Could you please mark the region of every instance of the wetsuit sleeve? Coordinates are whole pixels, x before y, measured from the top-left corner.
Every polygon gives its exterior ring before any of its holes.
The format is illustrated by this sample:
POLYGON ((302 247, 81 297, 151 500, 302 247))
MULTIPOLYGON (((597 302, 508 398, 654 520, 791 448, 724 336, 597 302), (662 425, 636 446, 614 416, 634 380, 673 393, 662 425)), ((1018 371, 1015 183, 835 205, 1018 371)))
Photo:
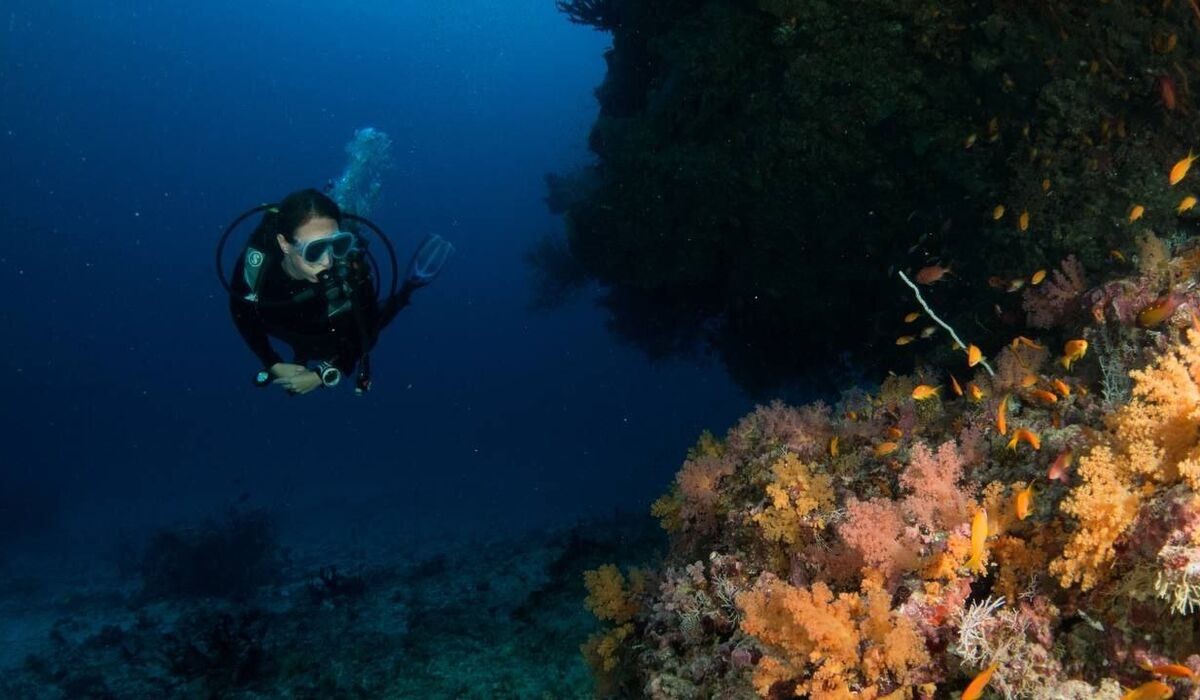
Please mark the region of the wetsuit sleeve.
POLYGON ((264 368, 268 368, 277 363, 283 362, 282 358, 272 347, 264 324, 254 304, 245 300, 244 296, 249 290, 242 273, 243 263, 240 259, 235 269, 230 300, 230 311, 235 324, 244 341, 263 364, 264 368))
POLYGON ((411 295, 419 287, 411 284, 406 280, 398 292, 384 301, 382 307, 378 309, 375 325, 375 337, 377 338, 379 332, 391 322, 400 311, 411 303, 411 295))

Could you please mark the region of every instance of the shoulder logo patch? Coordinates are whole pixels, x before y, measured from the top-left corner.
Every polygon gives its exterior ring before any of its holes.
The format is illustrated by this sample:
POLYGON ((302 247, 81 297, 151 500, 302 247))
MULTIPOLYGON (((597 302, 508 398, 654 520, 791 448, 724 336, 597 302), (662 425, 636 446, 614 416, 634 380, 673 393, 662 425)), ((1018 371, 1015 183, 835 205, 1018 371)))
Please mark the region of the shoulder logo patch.
POLYGON ((258 267, 262 265, 264 260, 263 254, 260 251, 252 250, 248 252, 246 260, 247 264, 252 267, 258 267))

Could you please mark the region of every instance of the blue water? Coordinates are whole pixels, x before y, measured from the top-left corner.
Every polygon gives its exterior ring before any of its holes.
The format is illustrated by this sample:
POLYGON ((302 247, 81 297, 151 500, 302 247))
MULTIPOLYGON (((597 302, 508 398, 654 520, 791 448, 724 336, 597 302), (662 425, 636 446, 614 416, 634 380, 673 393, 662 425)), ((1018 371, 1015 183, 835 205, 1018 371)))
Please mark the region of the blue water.
POLYGON ((685 452, 703 428, 721 432, 750 406, 717 365, 653 363, 611 338, 591 297, 547 314, 529 311, 530 275, 521 257, 530 243, 564 225, 545 208, 543 175, 589 163, 586 145, 609 36, 568 23, 549 0, 430 2, 109 2, 9 0, 0 6, 0 199, 7 230, 0 248, 0 489, 30 509, 10 522, 9 543, 49 537, 90 544, 121 531, 200 517, 244 496, 295 520, 343 526, 350 514, 379 513, 372 522, 415 532, 519 531, 617 510, 643 512, 668 486, 685 452), (451 239, 459 251, 437 283, 417 293, 372 354, 375 384, 370 395, 355 398, 349 385, 296 398, 250 384, 259 364, 235 332, 214 270, 213 247, 226 224, 246 208, 337 177, 355 129, 370 125, 394 141, 395 160, 372 218, 391 236, 403 258, 429 232, 451 239))

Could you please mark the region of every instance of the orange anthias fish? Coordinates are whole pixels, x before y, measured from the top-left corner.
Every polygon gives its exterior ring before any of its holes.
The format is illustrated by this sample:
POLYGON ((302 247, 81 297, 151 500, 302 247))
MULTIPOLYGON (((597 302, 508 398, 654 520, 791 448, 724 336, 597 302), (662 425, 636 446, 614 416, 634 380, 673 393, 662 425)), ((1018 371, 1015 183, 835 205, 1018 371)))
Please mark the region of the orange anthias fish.
POLYGON ((921 268, 916 274, 915 279, 918 284, 930 285, 942 280, 944 276, 951 273, 951 268, 939 265, 932 265, 921 268))
POLYGON ((938 387, 922 384, 915 387, 912 392, 912 397, 914 400, 921 401, 927 400, 935 397, 940 389, 940 386, 936 386, 938 387))
POLYGON ((1032 389, 1029 393, 1033 398, 1046 405, 1051 405, 1057 403, 1058 399, 1057 395, 1049 391, 1042 389, 1032 389))
POLYGON ((952 390, 957 397, 962 397, 964 393, 962 388, 960 384, 953 374, 950 374, 951 384, 952 390))
POLYGON ((1138 220, 1144 215, 1145 209, 1143 205, 1135 204, 1131 208, 1128 214, 1128 222, 1132 223, 1138 220))
POLYGON ((1036 350, 1044 349, 1044 346, 1040 345, 1034 341, 1024 336, 1017 336, 1011 341, 1010 345, 1011 349, 1016 350, 1022 345, 1036 350))
POLYGON ((1053 460, 1048 469, 1047 478, 1052 481, 1059 481, 1065 483, 1068 479, 1068 472, 1071 466, 1073 457, 1073 452, 1070 448, 1066 448, 1053 460))
POLYGON ((999 204, 994 207, 992 212, 992 216, 993 220, 998 220, 1002 218, 1005 212, 1005 207, 999 204))
POLYGON ((980 363, 983 358, 981 350, 973 344, 969 344, 967 351, 968 366, 973 367, 980 363))
POLYGON ((985 395, 978 385, 973 382, 968 384, 967 390, 969 397, 974 401, 979 401, 983 399, 985 395))
POLYGON ((1025 520, 1030 514, 1033 492, 1031 483, 1015 495, 1015 511, 1019 520, 1025 520))
POLYGON ((839 437, 835 435, 830 440, 829 447, 830 455, 833 457, 837 457, 839 454, 839 437))
POLYGON ((1123 694, 1121 700, 1162 700, 1172 697, 1173 693, 1173 689, 1168 685, 1160 681, 1155 680, 1143 684, 1134 689, 1123 694))
POLYGON ((1184 300, 1183 296, 1172 292, 1161 297, 1141 311, 1137 317, 1137 324, 1143 328, 1150 328, 1158 326, 1170 317, 1184 300))
POLYGON ((1007 410, 1007 403, 1008 395, 1005 395, 1001 400, 998 407, 996 417, 996 426, 1000 435, 1007 435, 1007 420, 1006 416, 1007 410))
POLYGON ((1197 676, 1190 668, 1181 664, 1171 664, 1153 665, 1148 662, 1143 662, 1138 664, 1145 670, 1158 675, 1177 678, 1193 679, 1197 676))
POLYGON ((1025 442, 1031 446, 1034 450, 1040 450, 1040 437, 1035 433, 1025 428, 1017 428, 1014 432, 1007 445, 1008 449, 1015 451, 1019 442, 1025 442))
POLYGON ((1182 180, 1187 174, 1190 168, 1191 164, 1198 156, 1193 155, 1190 150, 1188 156, 1176 162, 1171 169, 1169 175, 1169 184, 1173 186, 1182 180))
POLYGON ((874 455, 877 457, 884 457, 894 452, 899 446, 896 442, 889 441, 878 444, 874 449, 874 455))
POLYGON ((912 335, 905 335, 897 338, 895 342, 896 346, 903 346, 912 343, 916 338, 912 335))
POLYGON ((961 700, 978 700, 981 696, 984 689, 990 681, 991 677, 998 668, 999 664, 993 663, 974 678, 963 692, 961 696, 961 700))
POLYGON ((1062 397, 1066 398, 1070 396, 1071 392, 1070 386, 1060 379, 1055 378, 1052 382, 1055 389, 1062 397))
POLYGON ((1192 195, 1186 195, 1180 202, 1177 207, 1177 214, 1181 214, 1193 208, 1197 203, 1197 198, 1192 195))
POLYGON ((1085 339, 1074 339, 1066 342, 1064 346, 1064 353, 1060 360, 1065 369, 1070 370, 1072 365, 1086 354, 1088 343, 1085 339))
POLYGON ((1044 269, 1040 269, 1035 271, 1031 277, 1030 282, 1033 286, 1038 286, 1045 278, 1048 272, 1044 269))
POLYGON ((905 315, 903 319, 905 323, 911 323, 920 317, 921 313, 913 311, 905 315))
POLYGON ((987 573, 982 561, 985 549, 988 532, 987 512, 981 507, 973 516, 971 527, 971 538, 970 557, 966 565, 970 571, 981 574, 987 573))
POLYGON ((885 434, 889 439, 894 440, 899 440, 903 435, 903 431, 897 427, 893 426, 886 429, 885 434))
POLYGON ((1019 218, 1018 226, 1020 231, 1024 232, 1029 228, 1030 216, 1027 210, 1023 210, 1019 218))

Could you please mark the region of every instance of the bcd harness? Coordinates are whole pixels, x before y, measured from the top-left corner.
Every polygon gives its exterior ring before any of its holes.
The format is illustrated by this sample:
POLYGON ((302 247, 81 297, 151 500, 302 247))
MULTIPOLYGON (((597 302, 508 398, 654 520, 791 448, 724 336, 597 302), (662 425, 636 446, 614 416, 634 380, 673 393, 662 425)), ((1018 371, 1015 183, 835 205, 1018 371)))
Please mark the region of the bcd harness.
POLYGON ((255 306, 256 310, 264 306, 281 306, 307 303, 323 295, 326 303, 326 315, 330 320, 348 311, 352 314, 362 350, 359 360, 356 381, 356 394, 369 390, 371 381, 369 355, 376 334, 371 332, 361 306, 356 301, 356 285, 369 284, 364 256, 353 253, 343 259, 335 260, 332 268, 318 275, 319 286, 307 286, 289 299, 274 301, 264 301, 259 298, 259 290, 268 255, 249 244, 244 255, 243 279, 249 290, 242 298, 255 306))

